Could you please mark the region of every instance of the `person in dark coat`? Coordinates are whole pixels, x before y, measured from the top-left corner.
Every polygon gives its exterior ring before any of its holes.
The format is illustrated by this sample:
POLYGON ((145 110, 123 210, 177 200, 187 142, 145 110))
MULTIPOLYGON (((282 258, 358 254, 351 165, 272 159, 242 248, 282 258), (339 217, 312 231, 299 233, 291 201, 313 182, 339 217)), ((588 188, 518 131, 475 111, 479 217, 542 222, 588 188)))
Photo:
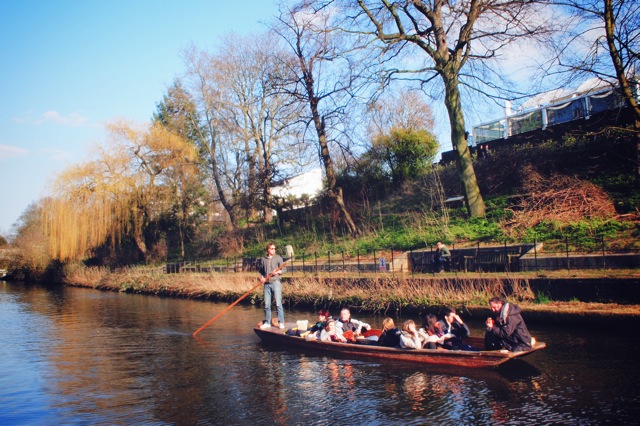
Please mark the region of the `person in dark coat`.
POLYGON ((318 321, 313 325, 305 331, 299 331, 299 337, 305 337, 309 336, 309 340, 313 340, 318 338, 321 332, 326 326, 327 320, 333 319, 330 314, 328 310, 324 309, 320 309, 318 312, 318 321))
POLYGON ((468 349, 463 346, 463 338, 471 335, 470 330, 453 308, 445 307, 443 311, 443 319, 439 321, 440 325, 440 328, 444 334, 444 343, 441 345, 446 349, 453 350, 468 349))
POLYGON ((532 348, 533 340, 521 315, 521 310, 517 305, 508 303, 498 297, 493 297, 489 302, 493 315, 487 319, 486 323, 485 342, 485 349, 490 350, 505 349, 514 352, 524 351, 532 348))
POLYGON ((378 345, 388 347, 399 347, 400 343, 400 330, 396 327, 393 319, 388 317, 383 320, 383 328, 378 340, 378 345))

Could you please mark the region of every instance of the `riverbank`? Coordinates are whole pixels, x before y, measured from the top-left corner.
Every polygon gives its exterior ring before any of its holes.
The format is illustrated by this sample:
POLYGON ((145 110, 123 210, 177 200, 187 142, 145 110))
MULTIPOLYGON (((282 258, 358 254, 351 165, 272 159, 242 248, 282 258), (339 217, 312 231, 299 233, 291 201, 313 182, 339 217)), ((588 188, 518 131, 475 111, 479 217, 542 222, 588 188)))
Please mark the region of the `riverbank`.
MULTIPOLYGON (((639 284, 637 279, 629 276, 610 278, 585 277, 579 278, 544 278, 544 294, 535 288, 540 285, 534 277, 494 276, 438 276, 416 277, 412 276, 371 274, 365 277, 300 276, 284 277, 284 302, 286 306, 312 310, 323 307, 334 311, 347 305, 357 312, 394 316, 422 315, 427 312, 436 312, 443 306, 451 306, 468 315, 486 317, 489 313, 488 300, 496 294, 522 306, 527 321, 587 324, 630 322, 640 324, 640 303, 634 303, 639 284), (597 300, 602 287, 611 288, 620 287, 620 300, 608 296, 605 302, 597 300), (562 288, 563 300, 553 300, 553 288, 562 288), (586 287, 585 281, 598 281, 590 287, 586 287), (571 288, 575 288, 575 295, 571 297, 571 288)), ((147 270, 138 268, 124 269, 114 272, 101 268, 75 268, 64 273, 63 283, 67 285, 113 291, 228 302, 232 302, 247 294, 242 303, 262 305, 262 291, 254 273, 221 274, 217 273, 165 274, 157 270, 147 270)))

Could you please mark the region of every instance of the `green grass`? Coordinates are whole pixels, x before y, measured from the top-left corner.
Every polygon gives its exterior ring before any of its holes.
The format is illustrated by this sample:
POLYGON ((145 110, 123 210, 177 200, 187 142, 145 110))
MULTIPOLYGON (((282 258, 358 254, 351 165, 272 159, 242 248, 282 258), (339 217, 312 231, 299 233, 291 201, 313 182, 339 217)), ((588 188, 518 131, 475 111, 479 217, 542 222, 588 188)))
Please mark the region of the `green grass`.
POLYGON ((540 292, 536 292, 535 296, 534 303, 545 305, 543 304, 548 304, 552 301, 551 298, 548 293, 538 291, 540 292))
MULTIPOLYGON (((253 224, 242 229, 241 244, 225 249, 224 231, 218 231, 217 247, 221 258, 232 256, 261 256, 267 241, 274 241, 282 254, 285 245, 292 244, 296 254, 325 256, 330 252, 332 257, 363 255, 384 249, 404 251, 428 248, 440 240, 451 246, 459 247, 474 245, 544 242, 546 248, 558 251, 567 249, 591 252, 602 250, 603 239, 607 249, 640 249, 640 227, 634 214, 607 219, 585 218, 573 223, 563 223, 549 219, 529 228, 509 227, 517 207, 517 196, 523 195, 526 177, 519 174, 524 165, 532 165, 544 178, 560 172, 593 182, 607 191, 618 213, 623 214, 637 212, 640 208, 640 191, 635 187, 634 170, 629 161, 621 161, 622 157, 631 155, 627 142, 614 133, 593 138, 567 137, 560 141, 549 140, 496 149, 490 159, 473 162, 487 209, 486 217, 469 219, 464 206, 458 205, 445 210, 432 203, 432 195, 439 191, 430 175, 415 176, 414 180, 396 188, 385 182, 386 191, 370 191, 377 186, 358 177, 341 176, 349 209, 362 231, 362 236, 351 238, 340 225, 332 229, 329 215, 310 214, 304 221, 287 223, 253 224), (368 191, 359 190, 357 185, 368 185, 368 191)), ((442 184, 443 198, 463 193, 455 164, 434 166, 429 173, 437 173, 442 184)))

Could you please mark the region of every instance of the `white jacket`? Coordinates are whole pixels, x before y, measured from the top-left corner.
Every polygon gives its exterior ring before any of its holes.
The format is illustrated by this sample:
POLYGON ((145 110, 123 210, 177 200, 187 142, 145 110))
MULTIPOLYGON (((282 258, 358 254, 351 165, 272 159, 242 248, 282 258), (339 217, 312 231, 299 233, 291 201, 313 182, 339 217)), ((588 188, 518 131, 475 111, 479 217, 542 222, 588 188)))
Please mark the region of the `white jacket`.
POLYGON ((400 335, 400 347, 404 348, 421 349, 422 347, 422 341, 418 332, 414 334, 404 331, 400 335))

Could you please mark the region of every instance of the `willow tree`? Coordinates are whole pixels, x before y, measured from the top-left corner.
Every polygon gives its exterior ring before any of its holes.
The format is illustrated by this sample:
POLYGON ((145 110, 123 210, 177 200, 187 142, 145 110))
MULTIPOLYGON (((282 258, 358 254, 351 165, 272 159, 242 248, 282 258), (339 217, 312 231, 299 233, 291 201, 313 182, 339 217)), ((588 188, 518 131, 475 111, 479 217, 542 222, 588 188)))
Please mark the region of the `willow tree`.
POLYGON ((45 223, 52 257, 63 261, 79 259, 90 254, 91 250, 110 242, 114 247, 126 236, 133 239, 141 255, 146 259, 148 252, 144 232, 151 218, 156 217, 170 205, 172 194, 167 183, 166 172, 187 159, 194 159, 197 155, 193 147, 177 135, 158 125, 154 125, 146 129, 135 129, 124 122, 110 125, 113 137, 110 145, 99 150, 96 159, 66 169, 54 181, 52 195, 46 202, 44 209, 45 223))
POLYGON ((126 169, 121 157, 102 154, 100 159, 66 168, 54 181, 52 196, 45 200, 44 211, 46 232, 48 236, 49 246, 52 257, 63 261, 79 259, 89 255, 90 251, 108 242, 115 246, 129 228, 130 197, 121 178, 126 169))

